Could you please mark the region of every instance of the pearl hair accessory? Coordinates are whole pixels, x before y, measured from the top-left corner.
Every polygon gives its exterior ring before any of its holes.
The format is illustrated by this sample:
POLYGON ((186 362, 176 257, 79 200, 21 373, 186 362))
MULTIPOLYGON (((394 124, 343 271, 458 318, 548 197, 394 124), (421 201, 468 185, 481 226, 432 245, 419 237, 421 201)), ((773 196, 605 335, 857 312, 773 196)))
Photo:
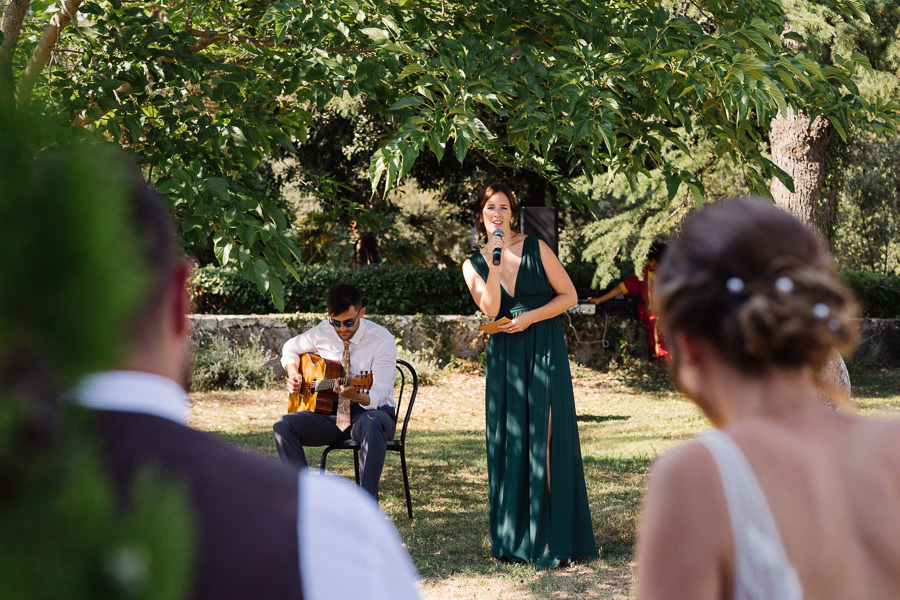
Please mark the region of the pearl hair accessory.
POLYGON ((775 288, 780 292, 784 293, 788 293, 792 291, 794 287, 793 281, 789 277, 781 276, 776 279, 775 284, 775 288))
POLYGON ((816 303, 812 308, 812 312, 814 316, 820 319, 824 319, 830 314, 830 310, 828 306, 823 303, 816 303))
POLYGON ((744 288, 744 284, 743 280, 737 277, 730 277, 726 282, 726 287, 730 293, 737 293, 741 292, 744 288))

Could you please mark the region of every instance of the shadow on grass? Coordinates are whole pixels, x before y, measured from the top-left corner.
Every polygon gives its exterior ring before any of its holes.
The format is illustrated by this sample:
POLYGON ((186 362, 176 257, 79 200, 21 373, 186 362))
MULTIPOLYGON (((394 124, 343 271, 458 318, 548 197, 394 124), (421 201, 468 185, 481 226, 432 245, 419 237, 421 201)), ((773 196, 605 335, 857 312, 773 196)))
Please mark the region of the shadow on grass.
MULTIPOLYGON (((408 458, 414 519, 408 519, 398 454, 389 452, 381 479, 380 504, 399 531, 424 580, 435 598, 487 598, 502 597, 610 599, 627 597, 630 584, 633 547, 645 482, 653 458, 676 442, 687 441, 709 426, 689 404, 659 405, 672 401, 671 387, 663 369, 652 365, 581 380, 577 384, 588 387, 607 385, 611 380, 631 386, 583 405, 589 414, 578 416, 583 462, 595 541, 600 551, 600 559, 580 563, 569 570, 537 571, 528 566, 492 563, 490 556, 484 428, 417 431, 412 425, 408 439, 408 458), (644 397, 635 403, 632 396, 644 397)), ((232 432, 217 435, 238 446, 277 459, 270 423, 247 425, 226 397, 218 406, 206 408, 222 419, 215 425, 232 432)), ((851 370, 854 397, 862 405, 878 409, 900 407, 900 370, 851 370)), ((353 477, 352 452, 332 453, 328 469, 340 476, 353 477)), ((322 449, 307 448, 308 462, 317 468, 322 449)), ((439 388, 442 395, 459 393, 458 389, 439 388)), ((474 411, 480 410, 481 398, 471 401, 474 411)), ((433 406, 434 415, 443 415, 433 406)))
MULTIPOLYGON (((407 442, 407 456, 414 516, 412 520, 407 517, 399 455, 389 452, 381 479, 380 506, 394 521, 422 577, 428 580, 438 580, 458 574, 480 575, 507 571, 515 567, 491 562, 487 494, 488 488, 484 432, 479 430, 457 430, 444 432, 411 432, 407 442)), ((649 467, 650 458, 619 458, 584 456, 584 466, 596 543, 603 557, 628 559, 631 554, 643 480, 649 467)), ((273 438, 269 431, 234 434, 216 433, 223 439, 237 446, 277 460, 273 438)), ((330 454, 329 472, 353 479, 352 452, 330 454)), ((317 471, 322 448, 306 448, 307 461, 317 471)), ((587 416, 589 421, 620 420, 628 417, 587 416)))
POLYGON ((668 369, 664 364, 650 363, 642 361, 632 361, 616 370, 616 377, 624 384, 642 394, 650 394, 675 390, 671 380, 668 369))
POLYGON ((578 414, 576 418, 580 422, 597 422, 616 421, 627 420, 632 417, 625 415, 590 415, 578 414))
POLYGON ((233 445, 252 452, 277 459, 277 453, 273 435, 270 430, 265 432, 235 433, 215 432, 215 435, 233 445))
MULTIPOLYGON (((380 504, 396 525, 422 577, 427 581, 438 581, 457 575, 512 577, 522 566, 496 564, 491 562, 487 494, 488 488, 484 433, 481 429, 431 432, 411 432, 407 442, 407 454, 414 518, 407 517, 399 455, 389 452, 381 479, 380 504)), ((650 459, 625 459, 585 456, 584 466, 596 542, 603 558, 630 558, 643 478, 650 459)), ((272 433, 266 428, 260 431, 214 434, 234 445, 277 460, 272 433)), ((353 479, 352 453, 332 453, 329 460, 329 472, 353 479)), ((307 461, 317 471, 322 448, 306 448, 307 461)), ((601 415, 597 420, 609 420, 601 415)))

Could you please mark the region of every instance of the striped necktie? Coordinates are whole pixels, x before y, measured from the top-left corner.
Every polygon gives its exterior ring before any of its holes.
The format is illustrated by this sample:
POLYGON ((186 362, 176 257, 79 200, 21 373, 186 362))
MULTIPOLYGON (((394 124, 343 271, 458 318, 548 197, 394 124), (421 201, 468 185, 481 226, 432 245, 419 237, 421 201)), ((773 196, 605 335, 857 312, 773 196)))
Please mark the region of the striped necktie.
MULTIPOLYGON (((336 424, 341 431, 345 431, 349 427, 351 422, 350 417, 350 400, 342 396, 338 396, 338 404, 336 424)), ((344 348, 341 360, 341 364, 344 372, 344 377, 350 378, 350 344, 349 340, 344 340, 344 348)))

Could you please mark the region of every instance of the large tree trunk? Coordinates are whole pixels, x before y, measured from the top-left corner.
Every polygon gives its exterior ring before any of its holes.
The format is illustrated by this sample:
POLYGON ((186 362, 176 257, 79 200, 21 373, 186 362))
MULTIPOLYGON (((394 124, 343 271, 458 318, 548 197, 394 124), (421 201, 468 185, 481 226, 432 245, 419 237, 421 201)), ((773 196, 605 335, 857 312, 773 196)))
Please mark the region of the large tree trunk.
POLYGON ((816 230, 824 232, 835 216, 836 194, 828 194, 823 198, 823 187, 827 172, 826 151, 834 133, 834 128, 828 120, 818 116, 812 123, 806 114, 789 108, 786 114, 781 113, 771 121, 770 138, 771 151, 774 163, 788 173, 793 178, 794 192, 790 192, 777 178, 773 178, 770 190, 777 205, 794 215, 816 230))
MULTIPOLYGON (((835 131, 830 122, 820 116, 810 123, 808 115, 789 108, 786 114, 781 113, 771 121, 770 142, 773 162, 792 176, 795 191, 791 193, 777 178, 773 178, 770 190, 777 205, 797 217, 814 230, 825 234, 835 217, 837 197, 836 190, 823 190, 827 172, 826 151, 835 131)), ((820 400, 835 408, 850 406, 851 388, 846 366, 840 354, 833 350, 822 370, 818 384, 820 400)))

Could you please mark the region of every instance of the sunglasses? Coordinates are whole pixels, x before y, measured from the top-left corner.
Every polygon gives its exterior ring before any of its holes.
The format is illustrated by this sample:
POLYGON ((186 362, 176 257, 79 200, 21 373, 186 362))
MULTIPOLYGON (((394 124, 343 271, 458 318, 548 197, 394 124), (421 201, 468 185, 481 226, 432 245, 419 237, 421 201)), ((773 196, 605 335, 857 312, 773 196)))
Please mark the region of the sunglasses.
POLYGON ((329 323, 335 328, 339 328, 341 326, 348 327, 348 328, 353 326, 357 319, 355 317, 354 319, 350 319, 342 321, 335 320, 329 319, 329 323))

